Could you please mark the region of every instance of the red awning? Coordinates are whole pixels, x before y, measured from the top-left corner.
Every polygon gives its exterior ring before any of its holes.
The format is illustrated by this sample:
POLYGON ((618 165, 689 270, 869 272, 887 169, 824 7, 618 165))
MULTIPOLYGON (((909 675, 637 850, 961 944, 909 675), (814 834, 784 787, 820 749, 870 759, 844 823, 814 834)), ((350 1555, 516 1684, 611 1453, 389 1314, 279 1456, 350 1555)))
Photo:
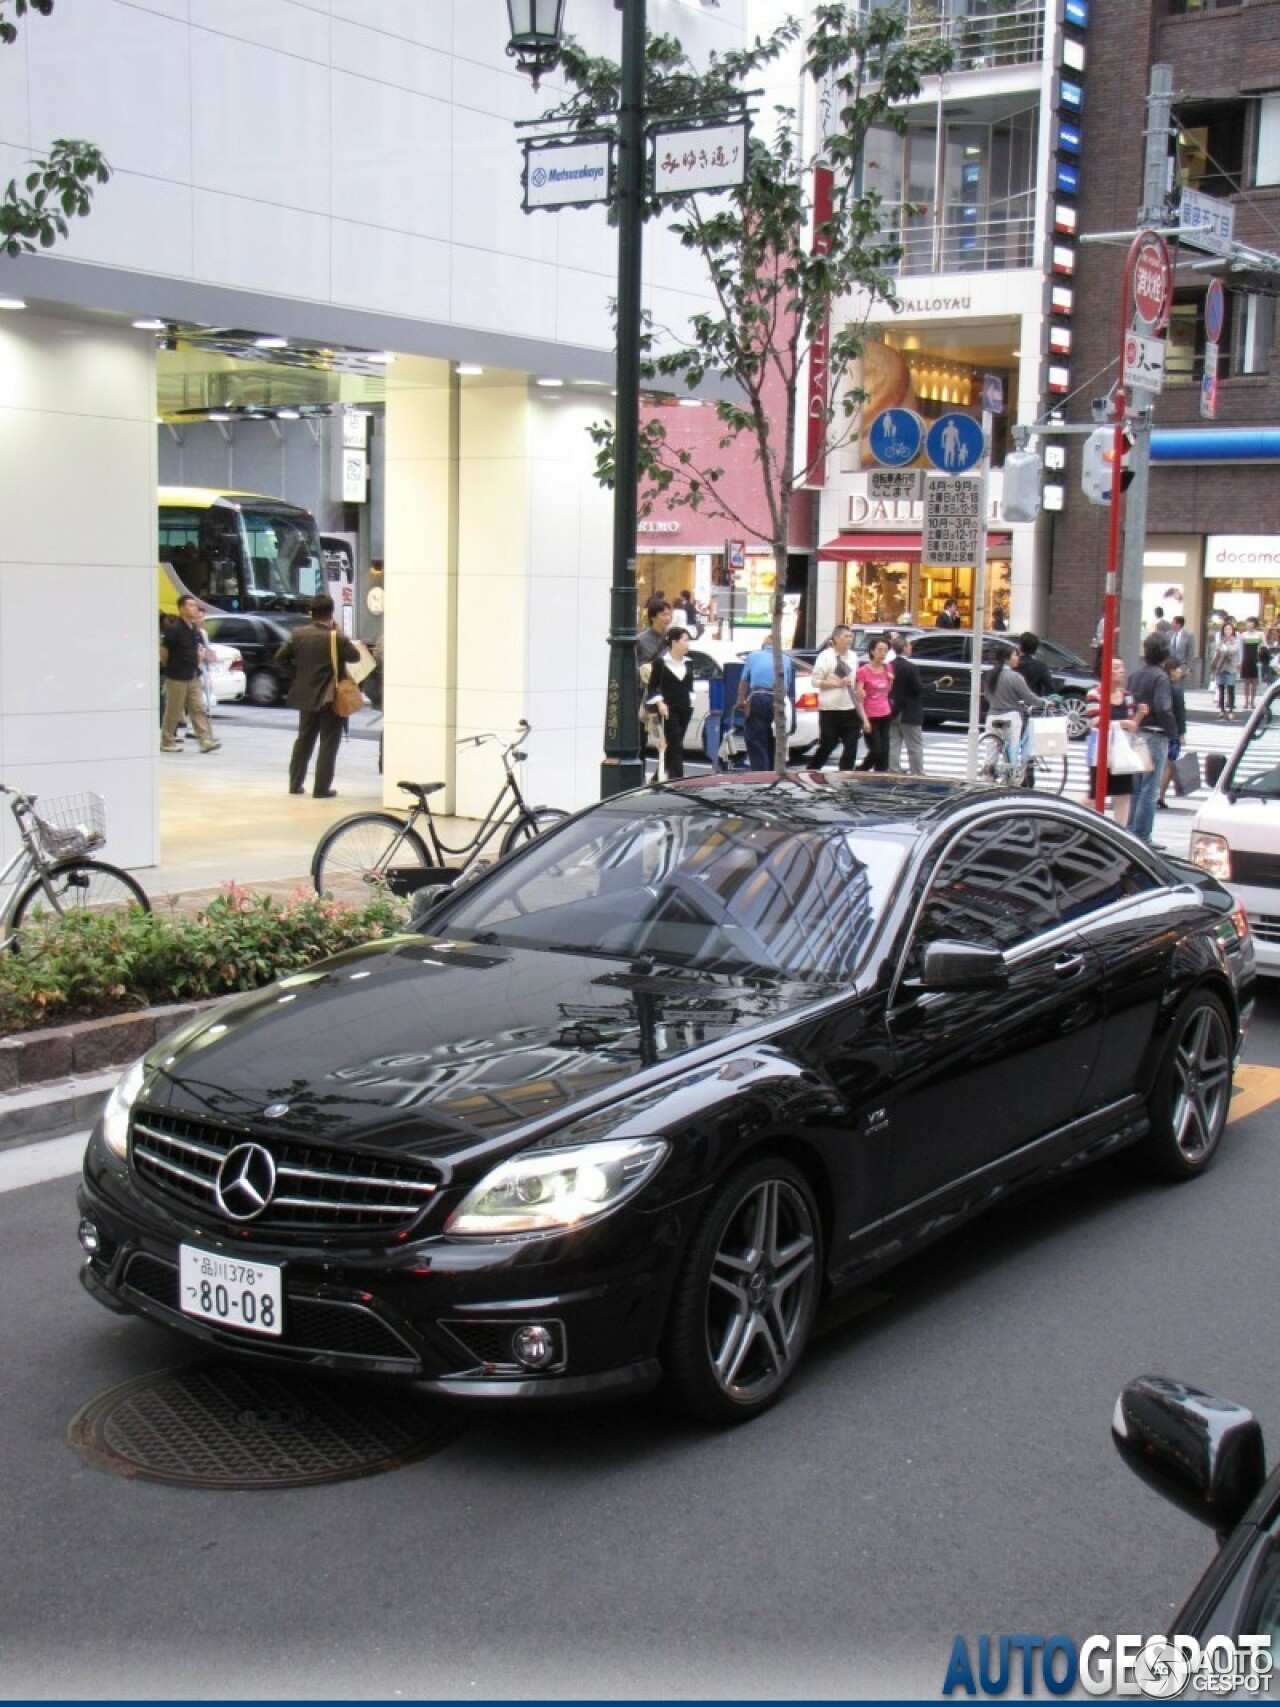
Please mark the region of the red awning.
MULTIPOLYGON (((819 547, 818 556, 823 559, 842 561, 867 560, 918 561, 921 553, 921 536, 918 531, 897 532, 864 532, 843 534, 819 547)), ((1004 532, 988 532, 987 547, 989 555, 1008 547, 1011 536, 1004 532)))

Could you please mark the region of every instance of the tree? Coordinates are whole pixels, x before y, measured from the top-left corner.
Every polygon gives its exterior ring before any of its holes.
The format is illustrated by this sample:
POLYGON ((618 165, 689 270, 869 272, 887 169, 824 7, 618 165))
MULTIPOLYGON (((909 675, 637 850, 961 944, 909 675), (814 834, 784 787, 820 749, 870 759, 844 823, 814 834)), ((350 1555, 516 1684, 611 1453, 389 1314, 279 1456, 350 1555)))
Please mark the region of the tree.
MULTIPOLYGON (((0 250, 11 257, 50 246, 68 234, 68 218, 89 213, 94 185, 109 181, 111 170, 97 147, 82 140, 55 138, 47 155, 32 159, 22 195, 15 180, 10 180, 0 201, 0 250)), ((17 26, 6 12, 11 4, 15 18, 32 11, 49 17, 55 0, 0 0, 0 44, 12 44, 17 38, 17 26)))
MULTIPOLYGON (((863 155, 874 127, 906 132, 904 103, 921 94, 924 77, 947 70, 952 55, 939 33, 910 28, 905 5, 867 12, 845 3, 820 3, 804 48, 804 73, 823 94, 818 153, 807 158, 792 109, 778 108, 772 137, 752 133, 744 186, 723 195, 651 204, 647 213, 676 213, 670 230, 703 260, 713 306, 692 318, 687 335, 646 327, 646 377, 680 379, 691 390, 718 378, 729 395, 714 404, 723 429, 719 449, 745 436, 752 444, 769 518, 767 535, 734 510, 719 486, 724 469, 699 463, 691 450, 671 443, 662 421, 646 421, 640 437, 641 511, 658 495, 722 519, 772 546, 776 570, 772 613, 777 753, 786 754, 787 709, 782 687, 781 630, 791 499, 835 449, 856 434, 861 391, 850 383, 851 368, 863 350, 865 316, 828 335, 830 310, 858 292, 866 305, 895 302, 894 273, 902 247, 880 224, 881 195, 862 182, 863 155), (815 347, 826 356, 825 402, 816 403, 822 446, 807 466, 797 466, 798 386, 815 347), (830 202, 814 223, 815 166, 830 168, 830 202)), ((647 110, 670 118, 713 117, 742 105, 752 80, 800 39, 800 26, 790 18, 769 36, 696 69, 671 37, 649 38, 647 110)), ((598 130, 601 113, 616 105, 620 73, 609 61, 588 58, 568 43, 560 63, 575 93, 552 117, 598 130)), ((613 426, 594 424, 598 479, 611 487, 616 475, 613 426)))

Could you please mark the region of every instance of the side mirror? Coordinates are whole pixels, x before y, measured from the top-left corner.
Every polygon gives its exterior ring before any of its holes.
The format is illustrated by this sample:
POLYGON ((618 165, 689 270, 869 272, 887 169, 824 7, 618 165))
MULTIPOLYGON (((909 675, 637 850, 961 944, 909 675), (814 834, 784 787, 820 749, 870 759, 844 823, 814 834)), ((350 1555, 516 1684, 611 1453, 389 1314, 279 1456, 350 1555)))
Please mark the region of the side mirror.
POLYGON ((1205 774, 1207 785, 1211 788, 1216 786, 1227 765, 1227 755, 1216 752, 1205 756, 1205 774))
POLYGON ((920 983, 925 990, 944 989, 994 989, 1007 985, 1008 973, 1003 954, 997 949, 955 941, 940 941, 927 947, 924 954, 920 983))
POLYGON ((1236 1526, 1262 1487, 1266 1476, 1263 1436, 1259 1423, 1247 1408, 1169 1378, 1145 1375, 1128 1383, 1117 1401, 1112 1423, 1113 1442, 1129 1467, 1160 1494, 1223 1536, 1236 1526))

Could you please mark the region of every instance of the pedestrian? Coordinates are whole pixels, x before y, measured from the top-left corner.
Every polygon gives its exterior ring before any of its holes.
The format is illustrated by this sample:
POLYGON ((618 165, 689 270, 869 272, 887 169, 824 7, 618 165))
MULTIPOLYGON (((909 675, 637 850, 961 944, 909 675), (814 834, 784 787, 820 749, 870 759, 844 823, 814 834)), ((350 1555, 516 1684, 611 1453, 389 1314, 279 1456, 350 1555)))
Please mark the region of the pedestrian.
POLYGON ((1187 628, 1185 616, 1178 614, 1172 618, 1170 633, 1167 637, 1171 658, 1182 669, 1184 682, 1191 682, 1193 666, 1195 661, 1195 645, 1193 637, 1187 628))
MULTIPOLYGON (((1096 798, 1097 766, 1102 690, 1100 683, 1096 683, 1088 689, 1086 700, 1086 716, 1088 724, 1085 753, 1089 779, 1086 805, 1092 806, 1096 798)), ((1123 658, 1113 657, 1111 667, 1110 728, 1134 729, 1133 707, 1126 685, 1127 670, 1123 658)), ((1107 793, 1112 803, 1112 815, 1117 825, 1128 825, 1132 801, 1134 778, 1131 773, 1113 772, 1108 768, 1107 793)))
POLYGON ((949 597, 945 602, 942 610, 936 620, 936 627, 940 629, 957 629, 961 627, 961 620, 957 600, 953 597, 949 597))
POLYGON ((999 645, 991 668, 982 680, 989 715, 1015 714, 1018 719, 1019 736, 1016 751, 1026 773, 1026 786, 1034 786, 1034 772, 1030 751, 1029 712, 1046 710, 1046 700, 1032 690, 1019 669, 1020 651, 1016 645, 999 645))
MULTIPOLYGON (((666 634, 673 620, 672 607, 664 597, 656 595, 647 602, 645 609, 646 625, 637 638, 635 646, 637 665, 641 670, 646 665, 651 665, 666 644, 666 634)), ((642 677, 642 688, 648 679, 642 677)))
POLYGON ((1222 623, 1209 663, 1209 674, 1218 691, 1219 720, 1232 721, 1235 714, 1235 694, 1242 663, 1242 647, 1233 622, 1228 619, 1222 623))
POLYGON ((1187 717, 1184 682, 1184 669, 1170 653, 1163 661, 1162 666, 1169 677, 1175 725, 1175 733, 1170 743, 1164 769, 1160 779, 1157 803, 1157 808, 1166 808, 1168 788, 1173 780, 1175 764, 1181 754, 1187 735, 1187 717))
POLYGON ((868 659, 857 671, 855 679, 858 701, 865 720, 868 750, 860 769, 885 773, 889 768, 889 730, 893 715, 891 697, 894 667, 888 662, 889 646, 887 638, 881 634, 870 643, 868 659))
MULTIPOLYGON (((749 654, 744 662, 738 690, 737 707, 745 710, 744 729, 749 771, 770 771, 775 769, 774 705, 776 674, 771 635, 763 641, 759 649, 749 654)), ((790 658, 784 653, 782 658, 784 691, 789 702, 794 706, 794 671, 790 658)))
POLYGON ((673 624, 667 631, 667 648, 653 661, 645 704, 663 719, 664 754, 654 781, 680 779, 684 774, 683 754, 685 737, 692 714, 693 672, 687 658, 691 637, 687 629, 673 624))
POLYGON ((312 622, 294 629, 276 655, 277 663, 294 668, 293 682, 285 702, 299 711, 298 733, 292 750, 289 771, 289 793, 303 795, 311 755, 319 742, 313 786, 314 798, 333 798, 336 794, 333 784, 338 747, 347 721, 335 711, 333 703, 337 680, 347 675, 345 664, 358 662, 361 655, 353 642, 337 632, 332 597, 322 596, 313 601, 312 622))
POLYGON ((1152 631, 1166 640, 1172 626, 1165 617, 1163 606, 1158 605, 1154 607, 1152 631))
POLYGON ((1265 642, 1265 634, 1256 615, 1250 615, 1238 637, 1241 649, 1240 681, 1243 692, 1243 711, 1246 716, 1254 709, 1261 672, 1261 651, 1265 642))
POLYGON ((222 744, 215 739, 205 708, 200 670, 211 655, 201 627, 201 609, 195 597, 188 594, 179 598, 177 619, 165 629, 160 646, 160 660, 164 679, 165 705, 160 745, 163 752, 181 752, 183 748, 177 737, 178 726, 184 717, 189 718, 198 738, 201 753, 217 751, 222 744))
POLYGON ((1154 816, 1170 742, 1177 735, 1169 678, 1162 666, 1169 650, 1163 636, 1153 631, 1145 639, 1143 645, 1144 665, 1129 676, 1127 686, 1134 708, 1134 719, 1139 738, 1145 740, 1151 759, 1151 769, 1136 773, 1129 828, 1149 845, 1153 839, 1154 816))
POLYGON ((1033 693, 1043 697, 1055 692, 1051 669, 1039 655, 1039 637, 1033 631, 1025 631, 1018 636, 1019 663, 1017 667, 1033 693))
POLYGON ((678 621, 687 629, 691 640, 697 637, 700 625, 698 609, 692 593, 686 588, 680 594, 675 606, 673 620, 678 621))
POLYGON ((1009 626, 1007 601, 998 599, 994 602, 992 616, 992 627, 993 631, 1002 633, 1007 631, 1009 626))
POLYGON ((1280 623, 1272 621, 1265 631, 1265 648, 1268 655, 1264 661, 1260 656, 1263 682, 1272 683, 1277 677, 1276 659, 1280 656, 1280 623))
POLYGON ((923 681, 918 668, 911 660, 912 642, 896 630, 890 637, 892 660, 891 710, 889 768, 897 773, 903 771, 902 753, 905 746, 907 758, 906 770, 912 775, 924 775, 923 720, 923 681))
POLYGON ((855 691, 855 660, 851 661, 853 630, 842 623, 834 629, 828 643, 815 660, 812 679, 818 698, 819 742, 812 759, 811 769, 821 770, 837 747, 841 748, 839 769, 846 772, 854 769, 859 739, 866 722, 855 691))

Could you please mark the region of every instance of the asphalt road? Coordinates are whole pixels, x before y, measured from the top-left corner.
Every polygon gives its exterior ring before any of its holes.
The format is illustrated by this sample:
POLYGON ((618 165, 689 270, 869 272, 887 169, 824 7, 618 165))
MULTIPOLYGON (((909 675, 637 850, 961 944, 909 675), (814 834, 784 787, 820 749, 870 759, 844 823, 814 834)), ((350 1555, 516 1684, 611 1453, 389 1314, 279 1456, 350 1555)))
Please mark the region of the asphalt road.
POLYGON ((1108 1440, 1110 1410, 1124 1380, 1142 1371, 1176 1374, 1243 1400, 1280 1431, 1280 1366, 1271 1329, 1280 1081, 1280 988, 1266 994, 1248 1046, 1238 1110, 1215 1170, 1191 1187, 1152 1187, 1116 1161, 1001 1211, 942 1243, 829 1317, 786 1401, 748 1428, 714 1433, 675 1421, 654 1403, 560 1416, 478 1415, 438 1455, 379 1476, 287 1492, 193 1491, 118 1477, 88 1464, 66 1442, 69 1421, 94 1396, 134 1377, 189 1362, 190 1349, 150 1325, 108 1314, 78 1288, 73 1176, 15 1185, 41 1168, 73 1167, 75 1143, 0 1154, 0 1265, 5 1300, 6 1402, 0 1415, 8 1558, 0 1582, 0 1686, 7 1697, 462 1697, 938 1695, 955 1634, 1154 1632, 1163 1628, 1214 1549, 1211 1534, 1166 1505, 1125 1471, 1108 1440))

